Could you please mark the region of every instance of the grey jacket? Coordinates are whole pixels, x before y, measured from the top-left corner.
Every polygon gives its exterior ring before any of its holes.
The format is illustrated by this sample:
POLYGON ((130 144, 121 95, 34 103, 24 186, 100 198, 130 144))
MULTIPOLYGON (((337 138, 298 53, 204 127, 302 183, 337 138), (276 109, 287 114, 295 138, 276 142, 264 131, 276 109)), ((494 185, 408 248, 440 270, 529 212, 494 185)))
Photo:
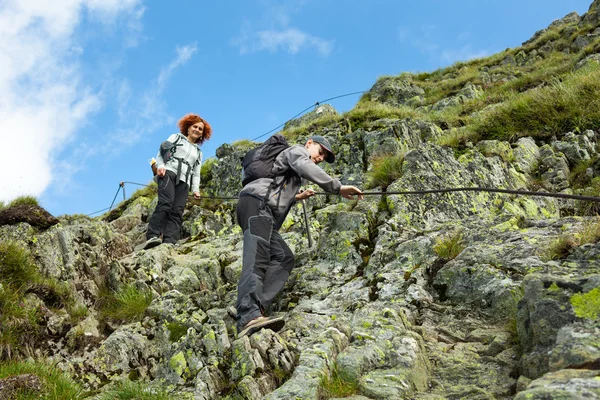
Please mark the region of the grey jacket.
POLYGON ((263 199, 269 194, 267 205, 271 208, 275 219, 277 228, 282 224, 291 207, 295 202, 295 197, 301 185, 301 178, 311 181, 320 186, 324 191, 338 195, 341 187, 340 181, 331 177, 313 162, 307 149, 301 145, 294 145, 281 152, 277 157, 273 165, 273 172, 276 178, 260 178, 249 183, 240 191, 240 196, 248 195, 263 199))
POLYGON ((168 141, 174 143, 176 142, 178 137, 180 137, 178 142, 176 151, 173 158, 172 157, 166 165, 159 149, 158 155, 156 157, 156 167, 159 168, 163 167, 177 174, 179 162, 176 158, 180 158, 186 161, 189 165, 182 163, 180 181, 186 181, 186 177, 189 168, 194 167, 190 172, 187 183, 189 185, 191 192, 198 192, 200 183, 200 172, 202 160, 202 153, 197 145, 189 142, 186 136, 185 136, 180 133, 169 135, 168 141))

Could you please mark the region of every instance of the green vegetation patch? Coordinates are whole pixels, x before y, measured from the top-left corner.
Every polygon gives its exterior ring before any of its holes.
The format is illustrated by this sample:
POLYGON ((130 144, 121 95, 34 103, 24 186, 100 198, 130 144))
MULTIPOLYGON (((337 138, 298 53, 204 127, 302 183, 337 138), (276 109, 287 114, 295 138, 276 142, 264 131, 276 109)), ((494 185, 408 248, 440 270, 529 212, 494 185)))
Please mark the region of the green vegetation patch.
POLYGON ((369 189, 377 187, 381 187, 385 189, 393 182, 402 177, 402 167, 404 160, 404 153, 398 154, 388 154, 379 156, 371 160, 372 168, 367 174, 367 181, 366 188, 369 189))
POLYGON ((28 206, 39 206, 39 202, 38 201, 35 197, 31 196, 22 196, 13 200, 9 203, 8 207, 14 207, 23 205, 28 206))
POLYGON ((341 398, 350 396, 358 393, 358 382, 345 379, 345 377, 340 374, 336 363, 334 365, 330 374, 325 376, 320 383, 320 390, 319 399, 324 400, 332 398, 341 398))
POLYGON ((596 96, 600 89, 600 66, 592 64, 566 76, 563 81, 557 80, 550 85, 533 89, 527 92, 513 95, 504 103, 499 105, 489 112, 480 114, 469 129, 491 139, 508 140, 531 135, 535 139, 546 140, 554 135, 560 135, 570 131, 592 129, 600 124, 600 97, 596 96))
POLYGON ((28 251, 16 243, 8 241, 9 242, 0 242, 0 358, 9 359, 35 348, 43 334, 45 329, 41 326, 42 314, 45 307, 64 307, 73 303, 71 292, 67 284, 58 282, 54 279, 43 277, 33 262, 28 251))
MULTIPOLYGON (((11 361, 0 363, 0 379, 4 380, 8 378, 18 383, 8 396, 2 398, 17 400, 31 400, 35 399, 52 400, 79 400, 85 398, 83 389, 67 375, 59 370, 57 367, 43 362, 16 362, 11 361), (20 381, 30 383, 20 386, 20 381)), ((2 394, 7 394, 5 390, 2 394)))
POLYGON ((578 246, 579 244, 577 240, 573 235, 569 234, 563 234, 553 241, 543 253, 541 258, 547 261, 552 260, 562 259, 568 256, 572 250, 578 246))
POLYGON ((138 289, 135 285, 129 284, 116 291, 108 290, 102 290, 99 297, 100 309, 100 315, 103 320, 107 318, 118 321, 127 321, 129 322, 141 319, 152 300, 152 294, 148 291, 138 289))
POLYGON ((462 230, 458 229, 451 232, 441 238, 437 239, 436 243, 433 248, 434 252, 440 257, 446 260, 451 260, 455 258, 465 249, 465 245, 462 230))
POLYGON ((600 288, 596 288, 584 294, 579 293, 572 296, 570 301, 573 307, 575 313, 577 317, 585 319, 594 320, 598 320, 600 313, 600 288))

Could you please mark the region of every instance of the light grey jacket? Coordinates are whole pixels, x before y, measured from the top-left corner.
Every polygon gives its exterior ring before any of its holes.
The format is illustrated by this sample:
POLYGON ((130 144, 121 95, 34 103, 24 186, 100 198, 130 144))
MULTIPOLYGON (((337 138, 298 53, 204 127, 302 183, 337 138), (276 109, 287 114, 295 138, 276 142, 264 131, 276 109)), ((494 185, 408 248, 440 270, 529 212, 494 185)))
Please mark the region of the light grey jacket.
POLYGON ((185 182, 187 173, 189 168, 193 167, 187 182, 192 192, 198 192, 200 183, 200 174, 202 159, 202 154, 197 144, 190 143, 187 138, 187 137, 180 133, 169 135, 168 141, 174 143, 176 142, 178 137, 177 149, 173 157, 165 164, 164 160, 159 150, 158 154, 156 157, 156 167, 159 168, 163 167, 177 174, 179 162, 176 158, 180 158, 186 161, 189 165, 182 163, 181 168, 181 175, 180 180, 185 182))
POLYGON ((281 225, 294 202, 301 184, 301 178, 306 179, 320 186, 324 191, 334 194, 339 194, 342 182, 331 177, 313 162, 307 149, 301 145, 294 145, 281 152, 277 157, 273 165, 273 173, 276 178, 259 178, 247 184, 240 192, 240 196, 249 195, 263 199, 269 192, 269 198, 267 204, 271 209, 276 220, 277 228, 281 225))

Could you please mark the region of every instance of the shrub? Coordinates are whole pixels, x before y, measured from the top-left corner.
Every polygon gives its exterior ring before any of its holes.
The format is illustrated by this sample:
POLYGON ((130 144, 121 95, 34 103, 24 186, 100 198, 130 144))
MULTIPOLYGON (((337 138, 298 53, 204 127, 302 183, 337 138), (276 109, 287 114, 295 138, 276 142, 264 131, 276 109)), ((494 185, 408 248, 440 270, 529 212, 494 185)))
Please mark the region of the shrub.
POLYGON ((131 284, 125 286, 117 291, 103 290, 99 297, 101 318, 109 318, 118 321, 132 321, 140 319, 143 315, 145 311, 152 301, 152 294, 147 291, 141 290, 131 284))
POLYGON ((446 260, 451 260, 457 257, 465 248, 464 240, 462 230, 458 229, 449 233, 441 238, 437 239, 436 243, 433 248, 434 252, 440 257, 446 260))
POLYGON ((0 363, 0 379, 25 374, 32 374, 40 379, 41 387, 41 392, 30 390, 22 389, 12 394, 10 399, 21 400, 37 399, 56 400, 79 400, 85 397, 83 389, 66 374, 61 371, 55 366, 40 361, 32 362, 10 362, 0 363))
POLYGON ((9 203, 8 207, 13 207, 22 205, 33 206, 39 206, 39 202, 38 201, 35 197, 31 196, 22 196, 13 200, 9 203))
POLYGON ((372 169, 367 174, 367 179, 366 188, 368 189, 376 187, 381 187, 385 190, 389 185, 402 176, 402 166, 404 159, 404 155, 402 152, 401 154, 383 155, 377 157, 371 160, 372 164, 372 169))
POLYGON ((125 381, 119 381, 114 387, 102 393, 99 400, 169 400, 173 398, 164 390, 137 382, 125 381))

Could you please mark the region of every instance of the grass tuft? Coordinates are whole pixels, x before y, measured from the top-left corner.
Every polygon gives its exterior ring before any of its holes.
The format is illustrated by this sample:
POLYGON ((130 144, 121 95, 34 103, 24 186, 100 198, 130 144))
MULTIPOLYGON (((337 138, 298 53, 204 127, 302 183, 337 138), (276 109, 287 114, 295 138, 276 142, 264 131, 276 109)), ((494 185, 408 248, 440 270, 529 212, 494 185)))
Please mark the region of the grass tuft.
POLYGON ((553 260, 562 259, 566 258, 574 248, 576 248, 579 244, 577 240, 573 235, 569 234, 562 234, 548 246, 543 253, 541 259, 548 261, 553 260))
POLYGON ((404 160, 404 153, 399 153, 401 154, 383 155, 376 157, 371 160, 372 168, 367 174, 367 179, 366 188, 369 189, 377 187, 381 187, 385 190, 388 186, 402 176, 402 167, 404 160))
POLYGON ((100 315, 103 320, 107 318, 118 321, 131 321, 138 320, 144 315, 145 311, 152 301, 152 295, 150 292, 141 290, 131 284, 125 286, 117 291, 103 290, 99 296, 100 308, 100 315))
POLYGON ((579 245, 590 244, 597 243, 600 239, 600 217, 597 217, 592 220, 585 221, 582 231, 577 235, 579 240, 579 245))
POLYGON ((31 196, 22 196, 13 200, 9 203, 8 207, 12 207, 24 205, 31 206, 39 206, 39 202, 38 201, 35 197, 31 196))
POLYGON ((25 390, 20 390, 14 393, 8 398, 16 400, 31 400, 35 399, 56 400, 79 400, 85 398, 83 389, 66 374, 62 372, 55 366, 40 361, 32 362, 22 362, 10 361, 8 362, 0 363, 0 379, 26 374, 32 374, 39 378, 42 385, 41 391, 25 390))
POLYGON ((340 374, 336 363, 334 365, 329 375, 327 375, 321 380, 320 387, 320 394, 319 399, 324 400, 332 398, 341 398, 350 396, 358 393, 358 383, 354 381, 350 381, 340 374))
POLYGON ((479 114, 468 128, 473 132, 483 134, 490 139, 508 140, 531 135, 534 139, 547 140, 555 135, 560 135, 570 131, 581 131, 587 129, 593 129, 600 124, 600 100, 597 95, 600 90, 600 65, 591 65, 576 72, 569 74, 562 80, 557 79, 550 85, 533 89, 521 94, 513 93, 507 101, 497 106, 489 112, 479 114))
POLYGON ((447 260, 451 260, 455 258, 465 249, 465 245, 462 230, 458 229, 445 235, 437 240, 433 248, 434 252, 441 258, 447 260))

